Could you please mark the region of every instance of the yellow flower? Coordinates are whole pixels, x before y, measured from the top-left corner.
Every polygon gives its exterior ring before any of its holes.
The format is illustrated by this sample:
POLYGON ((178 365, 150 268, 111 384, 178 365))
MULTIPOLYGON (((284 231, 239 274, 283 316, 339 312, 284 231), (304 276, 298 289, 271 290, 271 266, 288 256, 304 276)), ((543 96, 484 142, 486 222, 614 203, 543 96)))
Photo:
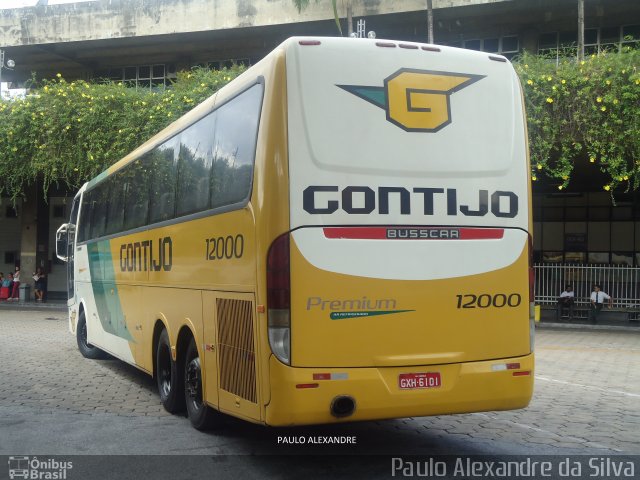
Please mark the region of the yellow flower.
POLYGON ((610 185, 606 185, 603 187, 605 189, 603 190, 610 191, 611 188, 610 185))
POLYGON ((94 160, 93 154, 92 156, 90 153, 89 158, 90 156, 90 160, 94 160))
POLYGON ((548 80, 546 81, 552 81, 552 77, 550 76, 549 75, 546 79, 548 80))
POLYGON ((623 178, 623 180, 628 180, 629 178, 626 174, 623 178))
POLYGON ((599 104, 600 103, 602 102, 602 98, 601 97, 597 97, 596 100, 599 104))
POLYGON ((63 76, 59 73, 57 73, 56 76, 57 78, 61 78, 63 76))
POLYGON ((564 80, 561 80, 562 85, 563 84, 566 84, 566 80, 562 79, 564 80))
POLYGON ((599 109, 603 112, 606 111, 606 106, 603 106, 599 109))
POLYGON ((536 176, 532 176, 532 181, 536 181, 537 179, 537 177, 536 176))
POLYGON ((538 163, 537 165, 537 169, 540 170, 543 168, 542 164, 538 163))
POLYGON ((560 184, 558 187, 558 190, 562 190, 563 188, 562 184, 561 186, 560 184))
POLYGON ((568 175, 567 177, 566 175, 561 178, 564 180, 568 180, 568 175))
POLYGON ((552 86, 552 90, 555 91, 557 90, 557 88, 554 84, 554 86, 552 86))
POLYGON ((533 82, 530 78, 528 81, 527 79, 527 84, 529 85, 533 85, 533 82))
POLYGON ((554 98, 548 97, 546 100, 547 103, 553 103, 554 100, 552 99, 554 98))
POLYGON ((590 163, 595 163, 595 157, 590 157, 589 159, 590 163))
POLYGON ((585 65, 585 61, 581 61, 580 64, 581 65, 585 65))
POLYGON ((613 104, 617 105, 619 103, 618 99, 614 99, 613 102, 613 104))
POLYGON ((74 171, 77 172, 78 170, 78 168, 74 168, 74 171))
POLYGON ((611 85, 611 81, 609 80, 608 79, 605 83, 607 84, 605 85, 609 85, 607 86, 611 85))
POLYGON ((524 66, 525 68, 529 68, 528 64, 525 64, 524 66))

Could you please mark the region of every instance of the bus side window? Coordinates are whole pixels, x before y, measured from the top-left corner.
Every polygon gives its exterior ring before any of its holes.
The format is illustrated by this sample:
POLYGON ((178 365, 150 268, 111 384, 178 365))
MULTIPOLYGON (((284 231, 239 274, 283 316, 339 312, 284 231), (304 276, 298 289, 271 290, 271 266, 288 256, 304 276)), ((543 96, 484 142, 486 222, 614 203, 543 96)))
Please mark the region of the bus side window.
POLYGON ((158 147, 148 154, 151 188, 149 222, 154 223, 169 220, 174 218, 175 214, 176 194, 176 181, 177 159, 180 142, 180 136, 178 135, 158 147))
POLYGON ((127 178, 126 197, 124 227, 125 230, 133 229, 147 224, 149 201, 149 165, 144 156, 143 159, 137 160, 127 168, 127 178))
POLYGON ((82 202, 79 217, 80 226, 79 224, 78 242, 83 242, 89 240, 90 226, 91 226, 92 208, 93 204, 92 199, 93 193, 92 191, 88 191, 83 194, 82 198, 82 202))
POLYGON ((92 197, 93 203, 91 223, 90 238, 94 239, 105 235, 107 208, 109 200, 109 190, 107 182, 103 182, 94 188, 92 197))
POLYGON ((118 172, 106 180, 111 185, 110 192, 110 196, 107 209, 107 223, 105 232, 107 235, 120 232, 123 228, 125 203, 124 192, 125 194, 124 187, 125 185, 123 172, 118 172))
POLYGON ((209 182, 212 160, 213 138, 217 115, 215 111, 182 132, 180 139, 178 170, 178 192, 177 215, 180 216, 207 210, 209 206, 209 182))
POLYGON ((215 208, 240 202, 248 198, 250 192, 261 107, 263 87, 261 84, 257 84, 222 106, 218 110, 218 122, 216 122, 214 159, 211 184, 211 207, 215 208))

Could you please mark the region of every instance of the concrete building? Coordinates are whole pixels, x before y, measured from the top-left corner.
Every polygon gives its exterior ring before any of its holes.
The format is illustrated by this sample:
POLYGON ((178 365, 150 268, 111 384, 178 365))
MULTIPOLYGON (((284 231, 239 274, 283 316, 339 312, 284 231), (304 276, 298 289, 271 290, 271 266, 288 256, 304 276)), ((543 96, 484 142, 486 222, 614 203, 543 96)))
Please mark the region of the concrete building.
MULTIPOLYGON (((35 72, 38 77, 47 78, 61 72, 65 78, 107 78, 124 81, 135 88, 166 88, 178 70, 198 65, 223 66, 229 62, 254 63, 287 37, 294 35, 336 35, 337 31, 330 2, 325 0, 311 1, 307 9, 299 13, 291 0, 96 0, 56 5, 41 0, 33 7, 0 10, 0 47, 16 64, 14 69, 1 69, 2 80, 18 88, 35 72)), ((640 203, 633 193, 614 208, 607 194, 591 190, 589 179, 577 178, 569 195, 552 194, 553 187, 537 186, 535 205, 535 251, 538 260, 597 261, 640 264, 640 203)), ((433 0, 435 42, 501 54, 511 58, 524 50, 560 55, 564 47, 575 46, 577 39, 577 0, 433 0)), ((6 199, 0 199, 0 271, 9 271, 17 261, 29 274, 38 264, 50 271, 49 288, 52 296, 65 296, 65 267, 55 260, 53 238, 56 227, 68 216, 70 192, 50 191, 46 203, 37 184, 15 211, 6 199)), ((378 38, 427 42, 427 14, 425 0, 350 0, 353 9, 354 29, 362 34, 374 30, 378 38)), ((588 53, 635 44, 640 37, 640 6, 637 0, 585 0, 585 42, 588 53)), ((346 1, 338 2, 343 18, 346 1)))

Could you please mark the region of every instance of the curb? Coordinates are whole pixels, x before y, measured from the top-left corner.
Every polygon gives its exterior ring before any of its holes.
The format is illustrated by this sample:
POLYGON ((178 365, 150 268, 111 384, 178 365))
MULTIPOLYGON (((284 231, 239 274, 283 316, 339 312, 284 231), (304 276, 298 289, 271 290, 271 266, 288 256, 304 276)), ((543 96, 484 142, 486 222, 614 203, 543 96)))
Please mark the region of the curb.
POLYGON ((640 334, 640 326, 625 326, 617 325, 595 324, 570 324, 564 323, 542 322, 536 323, 536 328, 550 328, 555 329, 578 330, 616 331, 636 332, 640 334))

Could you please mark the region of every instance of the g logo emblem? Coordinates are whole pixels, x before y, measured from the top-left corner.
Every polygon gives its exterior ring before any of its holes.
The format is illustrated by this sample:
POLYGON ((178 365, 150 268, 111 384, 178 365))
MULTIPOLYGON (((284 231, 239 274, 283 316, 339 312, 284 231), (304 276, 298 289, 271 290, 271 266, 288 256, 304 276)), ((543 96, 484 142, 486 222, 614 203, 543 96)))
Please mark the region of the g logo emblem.
POLYGON ((406 131, 415 132, 437 132, 452 122, 450 102, 450 95, 480 80, 485 76, 468 74, 408 69, 401 69, 384 80, 384 87, 375 87, 344 85, 337 86, 385 110, 387 120, 406 131))

